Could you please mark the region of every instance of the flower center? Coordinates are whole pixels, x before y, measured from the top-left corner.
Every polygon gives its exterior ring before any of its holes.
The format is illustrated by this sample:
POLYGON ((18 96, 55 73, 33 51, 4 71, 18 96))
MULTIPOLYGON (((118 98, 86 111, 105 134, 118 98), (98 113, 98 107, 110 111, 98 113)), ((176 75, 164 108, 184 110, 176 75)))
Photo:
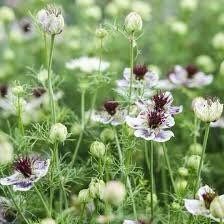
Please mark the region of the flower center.
POLYGON ((15 170, 16 170, 22 174, 23 174, 23 176, 27 178, 31 176, 32 174, 32 169, 33 159, 32 159, 28 157, 23 157, 25 158, 20 158, 15 162, 14 167, 15 165, 15 170))
POLYGON ((151 98, 153 99, 155 106, 155 110, 160 110, 164 109, 164 107, 168 102, 169 104, 170 100, 168 96, 165 96, 165 93, 160 92, 158 93, 151 98))
POLYGON ((24 24, 22 24, 22 30, 25 32, 23 33, 27 33, 31 31, 31 24, 28 22, 24 22, 24 24))
POLYGON ((193 78, 194 75, 199 71, 197 67, 194 65, 189 65, 184 68, 186 69, 188 76, 188 78, 193 78))
POLYGON ((156 128, 160 126, 165 120, 165 115, 163 111, 152 111, 148 113, 148 124, 150 128, 156 128))
POLYGON ((119 104, 117 103, 119 102, 113 101, 108 101, 104 103, 104 107, 107 112, 112 116, 116 113, 116 110, 119 104))
POLYGON ((0 88, 0 93, 1 97, 5 97, 7 94, 8 90, 8 86, 6 85, 1 85, 0 88))
POLYGON ((147 66, 145 65, 137 65, 133 68, 133 72, 135 75, 136 80, 140 80, 144 79, 145 74, 148 72, 147 66))
POLYGON ((206 192, 206 193, 202 195, 202 196, 204 200, 205 206, 208 210, 210 207, 211 203, 217 195, 215 194, 217 193, 211 192, 206 192))
POLYGON ((46 91, 44 88, 39 87, 34 89, 33 88, 33 92, 32 90, 34 96, 37 98, 41 97, 46 91))

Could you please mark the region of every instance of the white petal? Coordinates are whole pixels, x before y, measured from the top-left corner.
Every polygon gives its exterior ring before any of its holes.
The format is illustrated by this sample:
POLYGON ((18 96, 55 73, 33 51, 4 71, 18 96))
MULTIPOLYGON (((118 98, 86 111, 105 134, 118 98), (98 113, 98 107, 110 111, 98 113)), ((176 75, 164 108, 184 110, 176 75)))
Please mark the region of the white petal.
POLYGON ((215 122, 211 122, 211 125, 209 126, 216 128, 216 127, 220 128, 224 128, 224 118, 223 117, 221 118, 215 122))
POLYGON ((137 221, 129 220, 124 220, 123 224, 138 224, 138 222, 137 221))
POLYGON ((211 188, 207 185, 204 186, 200 188, 199 189, 197 193, 197 194, 199 198, 199 200, 204 201, 203 196, 204 194, 209 193, 215 193, 212 188, 211 188))
POLYGON ((171 106, 169 109, 169 113, 172 115, 178 114, 182 112, 183 110, 183 106, 171 106))
POLYGON ((165 142, 171 139, 171 137, 174 137, 174 133, 172 131, 168 130, 159 130, 161 131, 157 134, 156 135, 154 139, 152 140, 159 142, 165 142))
POLYGON ((34 184, 32 181, 28 180, 27 181, 25 180, 20 182, 19 182, 13 185, 13 190, 16 191, 26 191, 30 190, 33 186, 34 184))
POLYGON ((130 68, 125 68, 123 73, 123 77, 128 81, 130 80, 131 71, 130 68))
POLYGON ((133 128, 137 128, 142 127, 142 125, 144 121, 142 119, 130 117, 131 116, 126 116, 125 121, 126 119, 126 122, 129 126, 133 128))
POLYGON ((146 82, 146 86, 149 87, 153 87, 157 85, 159 79, 158 75, 152 72, 147 72, 144 77, 144 79, 146 82))
POLYGON ((123 79, 124 80, 119 80, 116 82, 118 87, 128 87, 129 86, 129 82, 128 81, 123 79))
POLYGON ((142 138, 146 140, 153 140, 155 136, 155 134, 147 129, 139 129, 135 131, 134 134, 137 138, 138 137, 142 138))
POLYGON ((175 88, 177 86, 172 83, 167 79, 162 79, 164 80, 159 80, 156 86, 157 89, 171 90, 175 88))
POLYGON ((185 199, 184 202, 185 203, 185 207, 188 211, 189 212, 194 215, 200 215, 205 216, 207 217, 210 213, 208 209, 206 209, 203 202, 199 200, 193 200, 185 199))
POLYGON ((33 164, 32 169, 33 174, 38 178, 36 179, 38 179, 45 176, 47 174, 49 167, 50 163, 50 159, 44 160, 37 159, 33 164))
POLYGON ((24 176, 20 173, 19 172, 15 172, 13 175, 3 178, 0 179, 0 184, 3 185, 12 185, 21 181, 25 180, 24 176))
POLYGON ((92 115, 91 119, 96 122, 99 122, 105 124, 109 124, 111 122, 112 118, 112 116, 105 111, 100 111, 102 112, 96 112, 92 115))

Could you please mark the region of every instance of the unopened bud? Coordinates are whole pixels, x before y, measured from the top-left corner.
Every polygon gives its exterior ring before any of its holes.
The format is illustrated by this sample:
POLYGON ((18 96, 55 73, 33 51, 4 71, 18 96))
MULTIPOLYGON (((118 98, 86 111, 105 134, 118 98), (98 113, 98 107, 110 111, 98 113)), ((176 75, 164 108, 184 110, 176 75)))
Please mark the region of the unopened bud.
POLYGON ((115 139, 115 135, 113 130, 110 128, 107 128, 103 129, 103 130, 100 135, 100 138, 103 142, 112 141, 115 139))
POLYGON ((128 14, 125 19, 125 25, 124 23, 125 29, 128 33, 133 33, 138 32, 142 30, 142 20, 141 16, 137 13, 136 12, 132 12, 128 14))
POLYGON ((50 140, 54 142, 64 142, 66 140, 68 132, 67 131, 66 125, 65 127, 64 125, 60 123, 57 123, 53 125, 52 126, 50 130, 50 140))
POLYGON ((191 155, 187 160, 187 165, 189 169, 198 170, 201 158, 200 156, 196 155, 191 155))
POLYGON ((212 215, 216 218, 223 219, 224 217, 224 197, 222 196, 217 196, 217 198, 216 196, 212 202, 211 201, 210 207, 210 211, 212 215))
POLYGON ((97 141, 95 141, 91 144, 90 149, 90 153, 94 156, 100 158, 102 158, 104 156, 106 149, 105 145, 104 144, 104 143, 97 141))
POLYGON ((95 34, 97 38, 102 39, 106 37, 108 33, 106 29, 102 28, 97 28, 95 34))
POLYGON ((178 174, 182 177, 184 177, 188 176, 189 172, 188 174, 188 169, 184 167, 180 167, 178 170, 178 174))
POLYGON ((87 203, 91 201, 91 197, 89 189, 84 189, 80 191, 78 195, 78 199, 80 203, 87 203))

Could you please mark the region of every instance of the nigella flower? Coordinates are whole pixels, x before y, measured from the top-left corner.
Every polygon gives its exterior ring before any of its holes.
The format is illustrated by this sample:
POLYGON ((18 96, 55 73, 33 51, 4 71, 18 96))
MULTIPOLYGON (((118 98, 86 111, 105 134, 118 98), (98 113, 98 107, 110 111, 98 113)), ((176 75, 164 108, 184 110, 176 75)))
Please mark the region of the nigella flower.
POLYGON ((0 179, 0 184, 3 185, 12 185, 14 191, 26 191, 30 190, 39 179, 43 177, 47 174, 50 163, 50 159, 43 159, 39 157, 35 156, 24 156, 26 157, 21 157, 16 160, 14 164, 14 173, 10 176, 3 178, 0 179))
MULTIPOLYGON (((145 65, 139 65, 141 64, 137 65, 133 68, 133 88, 143 88, 143 87, 147 88, 151 88, 155 86, 157 84, 158 80, 158 75, 148 70, 147 66, 145 65)), ((120 80, 117 81, 117 86, 123 88, 129 88, 131 80, 131 69, 129 68, 125 68, 123 74, 124 79, 120 80)))
POLYGON ((124 123, 125 119, 126 114, 127 116, 127 112, 125 109, 121 109, 118 102, 117 101, 109 100, 104 103, 104 108, 102 111, 98 112, 94 112, 93 117, 92 115, 92 120, 98 122, 105 124, 110 124, 114 126, 120 125, 120 124, 124 123))
POLYGON ((159 111, 153 110, 148 109, 148 110, 140 112, 140 114, 135 118, 128 116, 127 115, 126 120, 127 124, 135 130, 134 134, 137 138, 138 137, 142 138, 146 140, 151 140, 159 142, 164 142, 169 141, 171 137, 175 137, 172 131, 168 130, 167 129, 171 127, 175 124, 173 116, 171 114, 167 114, 163 111, 159 111))
POLYGON ((173 70, 169 72, 168 76, 168 80, 161 80, 159 86, 161 88, 162 88, 166 89, 166 85, 167 85, 169 89, 181 87, 196 88, 200 88, 207 85, 211 84, 213 80, 213 76, 211 75, 207 75, 200 71, 199 71, 197 67, 193 65, 189 65, 185 67, 179 66, 181 65, 176 65, 173 70))
POLYGON ((163 111, 166 113, 173 115, 177 114, 182 112, 183 108, 182 106, 174 106, 172 105, 173 101, 173 97, 171 93, 172 92, 163 92, 159 91, 158 93, 153 96, 152 97, 150 100, 138 100, 136 103, 136 104, 139 108, 141 111, 150 110, 163 111))
POLYGON ((84 56, 77 59, 72 59, 65 64, 65 67, 70 70, 79 69, 79 70, 88 74, 90 74, 94 72, 98 72, 99 70, 99 66, 100 64, 100 68, 101 72, 103 72, 107 70, 109 68, 110 64, 110 63, 106 61, 101 61, 100 63, 100 59, 95 57, 88 57, 84 56))
POLYGON ((207 184, 199 189, 197 195, 197 199, 186 199, 184 200, 185 204, 185 209, 186 207, 187 211, 194 215, 198 215, 213 219, 213 220, 217 221, 221 221, 212 214, 215 214, 214 209, 216 206, 215 204, 217 200, 220 200, 221 204, 224 199, 224 195, 218 196, 207 184))

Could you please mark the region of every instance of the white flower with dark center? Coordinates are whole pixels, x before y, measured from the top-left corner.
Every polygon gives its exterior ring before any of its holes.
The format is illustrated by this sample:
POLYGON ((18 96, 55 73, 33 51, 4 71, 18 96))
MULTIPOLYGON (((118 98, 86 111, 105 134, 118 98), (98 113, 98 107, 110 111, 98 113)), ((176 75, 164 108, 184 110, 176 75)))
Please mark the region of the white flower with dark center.
POLYGON ((153 96, 152 97, 151 99, 147 100, 138 100, 136 103, 136 104, 140 110, 141 111, 154 110, 159 111, 163 111, 168 114, 174 115, 182 112, 183 108, 182 106, 174 106, 172 105, 173 101, 173 97, 171 93, 169 92, 159 92, 153 96))
POLYGON ((100 63, 100 59, 95 57, 88 57, 84 56, 77 59, 73 59, 67 62, 65 66, 67 69, 72 70, 79 69, 79 70, 88 74, 99 71, 99 66, 102 73, 103 72, 107 70, 109 68, 110 64, 110 63, 106 61, 101 61, 100 63))
POLYGON ((221 116, 223 111, 223 104, 220 103, 219 99, 210 97, 206 98, 200 97, 198 97, 194 99, 192 103, 192 107, 194 111, 196 117, 201 120, 205 122, 214 122, 220 119, 221 116))
POLYGON ((96 112, 92 115, 92 120, 98 122, 105 124, 110 124, 114 126, 120 125, 124 123, 125 121, 125 117, 127 114, 127 110, 119 108, 119 104, 117 101, 109 100, 104 103, 104 108, 102 111, 96 112))
POLYGON ((147 111, 143 111, 135 118, 128 116, 127 115, 126 120, 127 124, 135 130, 134 134, 137 138, 138 137, 142 138, 146 140, 150 140, 158 142, 164 142, 168 141, 172 137, 174 137, 174 133, 172 131, 168 130, 166 130, 175 125, 174 119, 171 114, 167 114, 163 111, 157 111, 148 109, 147 111))
POLYGON ((61 33, 64 27, 64 19, 61 10, 51 5, 48 5, 46 9, 42 9, 39 11, 38 12, 36 18, 37 16, 37 21, 43 31, 51 35, 56 35, 61 33))
POLYGON ((47 174, 50 163, 50 159, 43 159, 39 157, 35 156, 25 156, 27 157, 22 157, 16 160, 14 164, 14 173, 10 176, 3 178, 0 179, 0 184, 3 185, 12 185, 14 191, 26 191, 30 190, 39 179, 43 177, 47 174))
POLYGON ((194 215, 204 216, 205 217, 210 218, 216 221, 220 221, 220 218, 217 218, 212 215, 211 211, 211 207, 213 207, 214 200, 218 199, 223 201, 224 199, 224 195, 219 196, 207 185, 205 185, 198 190, 197 197, 196 199, 185 199, 184 201, 186 210, 194 215))
MULTIPOLYGON (((132 87, 135 88, 144 88, 142 87, 148 88, 150 88, 155 87, 158 81, 158 75, 148 70, 147 66, 145 65, 136 65, 133 69, 133 74, 132 87)), ((129 88, 131 80, 131 69, 129 68, 125 68, 123 75, 124 79, 120 80, 117 81, 117 86, 120 88, 129 88)))

